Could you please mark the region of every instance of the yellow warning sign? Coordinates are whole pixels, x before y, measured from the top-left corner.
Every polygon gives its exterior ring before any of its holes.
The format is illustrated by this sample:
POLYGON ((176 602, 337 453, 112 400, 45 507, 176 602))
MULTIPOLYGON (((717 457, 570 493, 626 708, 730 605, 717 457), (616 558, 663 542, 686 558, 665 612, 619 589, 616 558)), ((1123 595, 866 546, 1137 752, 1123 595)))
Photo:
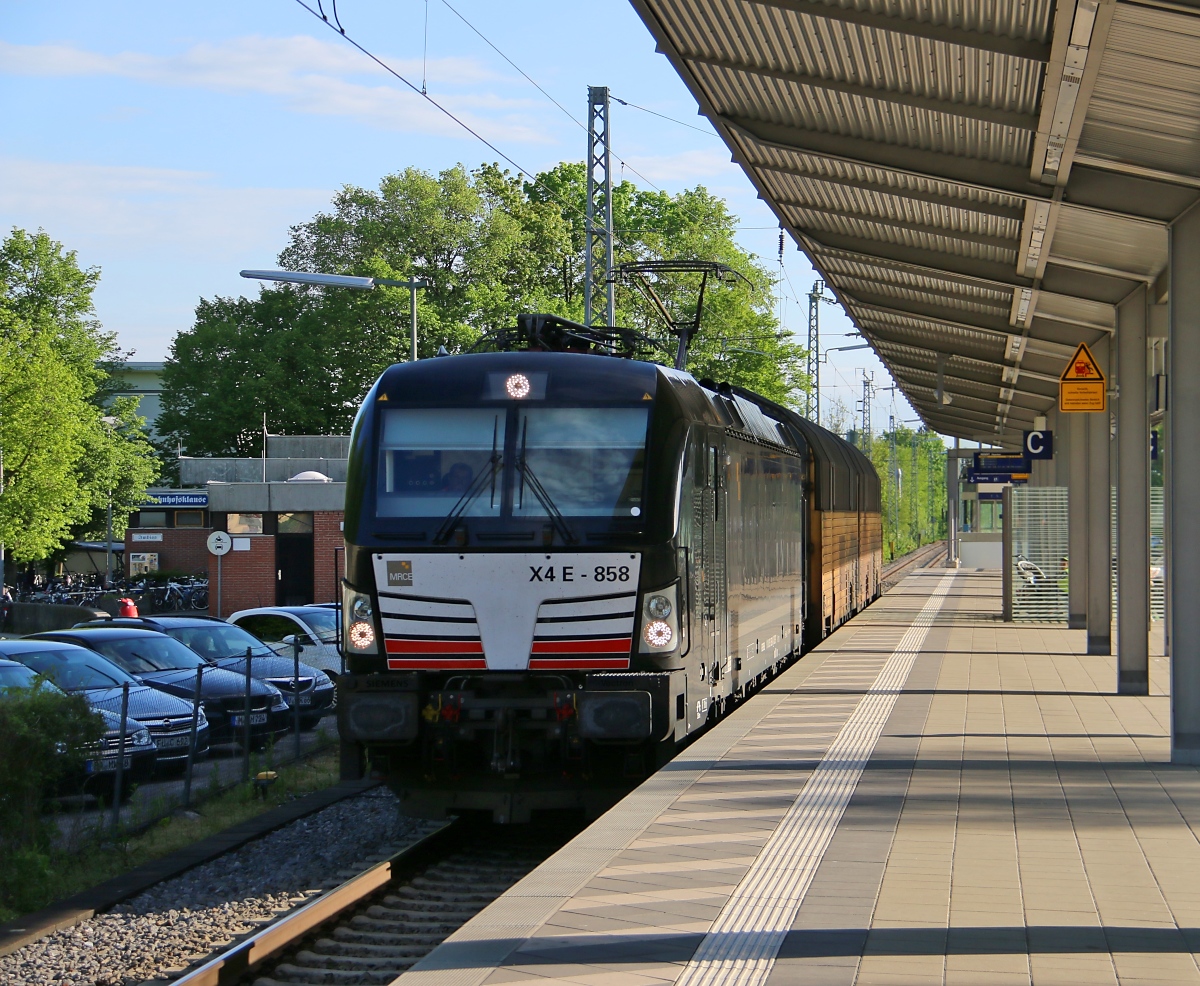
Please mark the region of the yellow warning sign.
POLYGON ((1104 412, 1107 408, 1106 398, 1107 384, 1104 373, 1086 345, 1081 342, 1061 375, 1058 407, 1061 412, 1104 412))

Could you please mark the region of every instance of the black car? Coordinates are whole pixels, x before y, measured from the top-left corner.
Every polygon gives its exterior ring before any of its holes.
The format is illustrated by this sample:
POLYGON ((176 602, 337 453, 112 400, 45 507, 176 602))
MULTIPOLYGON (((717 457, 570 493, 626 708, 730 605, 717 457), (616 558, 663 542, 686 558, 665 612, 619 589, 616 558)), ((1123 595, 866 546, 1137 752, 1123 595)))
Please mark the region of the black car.
MULTIPOLYGON (((243 735, 246 682, 244 677, 211 664, 171 637, 146 628, 97 626, 92 628, 55 631, 31 635, 28 640, 55 640, 79 645, 97 652, 146 684, 190 701, 194 693, 197 669, 201 669, 201 696, 210 728, 210 741, 214 744, 240 743, 243 735)), ((250 678, 251 745, 262 746, 276 734, 286 731, 290 725, 290 709, 282 693, 272 685, 250 678)))
MULTIPOLYGON (((66 692, 82 694, 92 707, 120 715, 123 683, 130 683, 127 715, 148 731, 157 749, 157 765, 160 769, 185 764, 191 740, 192 702, 141 683, 109 659, 94 651, 74 644, 25 638, 17 640, 0 640, 0 656, 19 663, 44 677, 66 692)), ((196 758, 207 756, 209 752, 209 725, 202 709, 197 723, 196 758)))
POLYGON ((302 661, 299 665, 298 690, 296 686, 294 657, 279 654, 245 629, 214 617, 198 616, 155 616, 100 619, 77 624, 76 628, 109 627, 132 627, 155 630, 167 634, 210 662, 244 676, 246 653, 251 652, 251 677, 268 682, 280 690, 291 705, 298 701, 301 709, 301 723, 303 730, 315 727, 322 717, 333 710, 336 691, 332 681, 324 672, 302 661))
MULTIPOLYGON (((119 730, 120 716, 103 708, 94 708, 104 721, 106 731, 94 748, 86 750, 80 774, 68 778, 61 784, 57 793, 61 795, 90 794, 111 800, 114 793, 117 760, 123 731, 125 738, 125 748, 122 790, 122 801, 127 800, 136 784, 148 779, 154 773, 156 757, 155 745, 148 731, 132 717, 126 718, 123 730, 119 730)), ((40 680, 41 687, 61 692, 53 683, 22 663, 0 658, 0 702, 11 693, 36 687, 40 680)))

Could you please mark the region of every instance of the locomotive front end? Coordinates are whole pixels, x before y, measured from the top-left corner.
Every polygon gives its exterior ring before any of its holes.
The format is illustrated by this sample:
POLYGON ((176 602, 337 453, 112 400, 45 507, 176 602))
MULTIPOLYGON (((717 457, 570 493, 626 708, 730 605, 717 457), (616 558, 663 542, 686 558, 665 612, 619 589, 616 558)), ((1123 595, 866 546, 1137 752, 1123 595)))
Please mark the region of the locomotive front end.
POLYGON ((438 817, 467 810, 489 811, 498 821, 522 821, 538 809, 602 810, 658 765, 674 742, 684 686, 679 656, 686 627, 672 535, 674 473, 649 467, 667 436, 656 412, 657 367, 625 360, 567 353, 501 353, 436 359, 392 368, 377 382, 356 422, 349 469, 346 523, 347 573, 343 591, 343 637, 349 672, 339 683, 339 719, 345 771, 378 770, 398 793, 408 814, 438 817))

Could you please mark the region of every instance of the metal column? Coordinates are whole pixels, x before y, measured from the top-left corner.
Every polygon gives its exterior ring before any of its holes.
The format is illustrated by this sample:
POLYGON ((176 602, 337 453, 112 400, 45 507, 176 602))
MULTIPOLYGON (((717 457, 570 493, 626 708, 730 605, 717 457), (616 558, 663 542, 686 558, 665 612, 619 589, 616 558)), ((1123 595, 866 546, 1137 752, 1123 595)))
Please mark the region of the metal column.
POLYGON ((613 232, 610 136, 610 100, 608 87, 589 87, 589 113, 585 247, 584 324, 591 326, 601 307, 605 326, 612 326, 615 318, 615 286, 612 275, 613 261, 613 232))
POLYGON ((945 490, 947 498, 947 548, 946 567, 957 567, 958 559, 957 543, 958 533, 958 514, 960 490, 959 483, 959 473, 958 442, 956 438, 956 448, 947 451, 946 460, 946 477, 945 490))
POLYGON ((1149 490, 1150 478, 1146 332, 1147 326, 1147 291, 1143 285, 1117 307, 1118 399, 1117 459, 1118 605, 1118 692, 1144 695, 1148 693, 1150 599, 1149 586, 1149 490))
MULTIPOLYGON (((1087 413, 1076 415, 1086 420, 1087 436, 1087 542, 1088 546, 1087 607, 1087 654, 1092 655, 1107 655, 1111 653, 1112 593, 1112 487, 1110 467, 1111 423, 1110 413, 1087 413)), ((1092 346, 1093 355, 1103 368, 1109 366, 1109 343, 1103 340, 1092 346)))
POLYGON ((1200 389, 1193 373, 1200 364, 1200 223, 1200 209, 1193 207, 1170 227, 1169 252, 1170 287, 1167 359, 1169 388, 1166 416, 1170 443, 1166 495, 1171 504, 1168 581, 1171 661, 1172 762, 1200 764, 1200 607, 1197 603, 1197 588, 1200 584, 1200 455, 1200 389), (1172 373, 1175 365, 1182 367, 1179 375, 1172 373))
POLYGON ((1063 416, 1069 436, 1068 443, 1068 472, 1067 483, 1069 492, 1068 523, 1069 586, 1068 627, 1074 629, 1085 629, 1087 624, 1088 540, 1088 501, 1087 414, 1071 413, 1063 416))

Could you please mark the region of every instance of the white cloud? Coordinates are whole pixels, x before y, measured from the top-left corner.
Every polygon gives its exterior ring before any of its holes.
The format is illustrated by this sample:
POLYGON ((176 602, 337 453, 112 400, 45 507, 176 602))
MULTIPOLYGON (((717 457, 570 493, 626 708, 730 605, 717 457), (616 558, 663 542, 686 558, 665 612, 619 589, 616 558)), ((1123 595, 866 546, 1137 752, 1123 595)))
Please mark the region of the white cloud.
MULTIPOLYGON (((66 45, 16 45, 0 41, 0 73, 30 76, 113 76, 153 85, 195 88, 232 94, 252 93, 277 99, 294 112, 346 117, 383 129, 463 137, 463 131, 432 104, 390 76, 349 45, 300 35, 286 38, 251 36, 195 45, 182 52, 165 56, 131 52, 108 55, 66 45)), ((522 142, 545 142, 548 135, 522 115, 532 105, 528 99, 504 98, 496 89, 507 81, 476 60, 467 58, 442 58, 429 61, 428 73, 436 99, 484 136, 522 142)), ((423 67, 418 61, 383 59, 410 80, 419 77, 423 67)))
POLYGON ((713 140, 714 148, 685 150, 671 155, 648 155, 628 154, 622 155, 629 164, 648 179, 658 184, 665 182, 691 184, 700 183, 712 190, 716 181, 726 181, 743 175, 741 169, 731 162, 728 150, 713 140))
POLYGON ((110 166, 82 163, 60 163, 0 156, 0 212, 6 224, 45 228, 51 235, 71 245, 121 242, 124 251, 150 250, 161 256, 164 251, 183 254, 208 253, 219 243, 257 241, 277 243, 287 224, 306 217, 329 202, 329 190, 221 187, 213 175, 192 171, 134 166, 110 166))

